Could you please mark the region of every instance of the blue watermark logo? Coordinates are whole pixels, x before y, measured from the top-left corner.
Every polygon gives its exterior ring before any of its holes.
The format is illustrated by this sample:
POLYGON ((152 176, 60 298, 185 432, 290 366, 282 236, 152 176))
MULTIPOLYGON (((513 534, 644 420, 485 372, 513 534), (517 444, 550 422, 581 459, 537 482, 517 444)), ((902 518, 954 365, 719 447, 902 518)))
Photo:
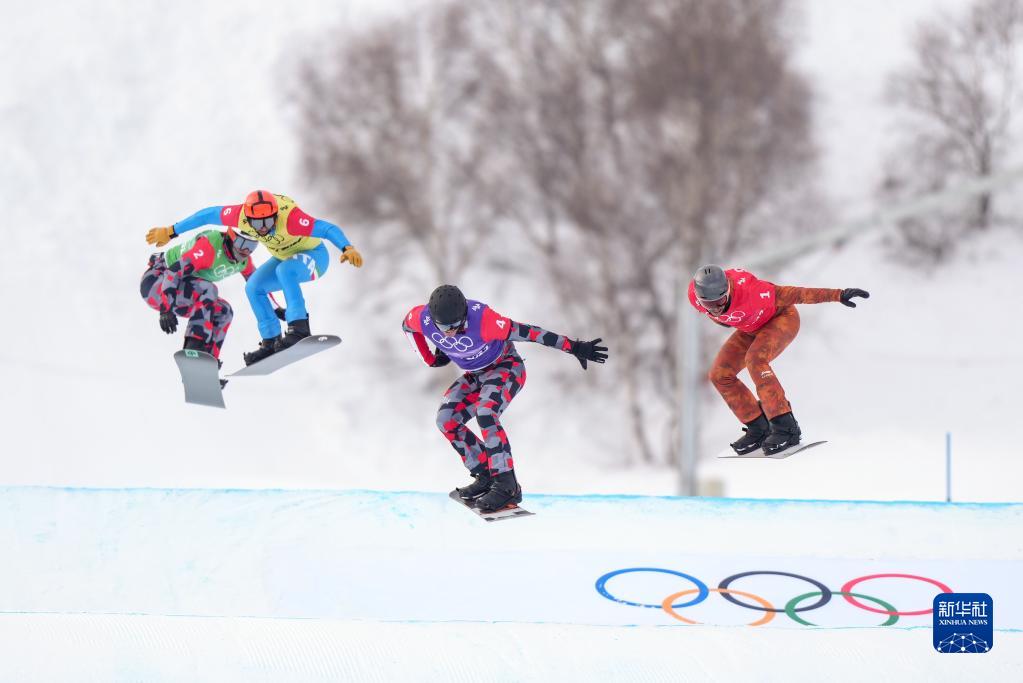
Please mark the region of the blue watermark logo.
POLYGON ((933 646, 939 653, 984 653, 989 651, 993 645, 993 601, 990 595, 983 593, 943 593, 935 596, 933 603, 933 646))

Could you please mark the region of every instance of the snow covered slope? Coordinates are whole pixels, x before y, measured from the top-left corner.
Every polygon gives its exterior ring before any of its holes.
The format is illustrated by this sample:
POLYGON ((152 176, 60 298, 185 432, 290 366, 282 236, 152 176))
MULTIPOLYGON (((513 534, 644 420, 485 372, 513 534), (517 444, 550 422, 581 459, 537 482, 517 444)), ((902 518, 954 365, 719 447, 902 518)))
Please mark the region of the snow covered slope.
POLYGON ((0 661, 0 678, 61 678, 79 670, 99 680, 180 678, 201 670, 205 680, 268 680, 289 671, 304 678, 370 680, 403 675, 416 679, 541 680, 570 669, 586 679, 620 669, 635 679, 729 677, 769 664, 769 677, 810 680, 824 667, 841 679, 846 666, 893 681, 918 669, 941 677, 954 669, 991 680, 1023 674, 1023 597, 1015 583, 1023 568, 1023 506, 736 501, 607 496, 526 498, 536 517, 487 525, 438 494, 305 491, 105 490, 11 488, 0 490, 0 545, 12 550, 0 567, 0 634, 7 654, 0 661), (894 620, 876 611, 927 612, 935 595, 944 590, 990 593, 995 601, 996 637, 991 653, 950 662, 930 648, 930 614, 906 614, 894 620), (835 594, 824 604, 814 590, 856 593, 859 605, 835 594), (481 648, 496 653, 493 662, 473 655, 481 648), (56 656, 40 658, 43 646, 56 656))

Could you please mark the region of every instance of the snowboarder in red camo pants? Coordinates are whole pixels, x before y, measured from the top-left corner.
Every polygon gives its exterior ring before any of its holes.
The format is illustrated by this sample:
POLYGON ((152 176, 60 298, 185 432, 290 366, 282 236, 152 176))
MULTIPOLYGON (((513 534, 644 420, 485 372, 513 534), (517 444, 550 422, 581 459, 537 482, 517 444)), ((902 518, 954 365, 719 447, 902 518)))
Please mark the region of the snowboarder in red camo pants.
POLYGON ((746 454, 762 447, 766 455, 774 454, 800 443, 801 433, 783 388, 769 364, 794 340, 799 328, 799 316, 794 305, 836 302, 855 308, 854 297, 869 298, 869 293, 859 288, 835 289, 777 286, 739 268, 726 270, 714 264, 699 268, 689 285, 688 294, 691 305, 718 324, 736 329, 722 347, 709 372, 709 378, 738 419, 745 424, 745 435, 731 445, 738 455, 746 454), (757 397, 736 377, 745 366, 755 384, 757 397))
POLYGON ((149 306, 160 313, 159 322, 161 330, 168 334, 176 333, 178 316, 188 319, 183 348, 204 351, 219 359, 220 350, 233 317, 232 307, 226 300, 220 297, 215 283, 237 273, 247 280, 254 271, 251 254, 259 242, 230 228, 225 232, 210 230, 201 232, 190 239, 166 251, 152 254, 140 285, 141 295, 149 306))
POLYGON ((466 299, 458 287, 443 285, 432 292, 428 305, 415 306, 406 317, 402 326, 417 353, 430 367, 440 367, 452 361, 465 372, 447 391, 437 416, 437 425, 459 454, 475 481, 467 487, 457 489, 462 499, 484 512, 492 512, 522 501, 522 492, 515 475, 509 442, 499 418, 526 381, 525 363, 515 350, 514 342, 535 342, 575 355, 585 370, 588 362, 605 363, 607 347, 599 346, 600 338, 589 342, 575 341, 533 325, 513 321, 497 313, 481 302, 466 299), (465 425, 474 415, 482 432, 482 441, 465 425))

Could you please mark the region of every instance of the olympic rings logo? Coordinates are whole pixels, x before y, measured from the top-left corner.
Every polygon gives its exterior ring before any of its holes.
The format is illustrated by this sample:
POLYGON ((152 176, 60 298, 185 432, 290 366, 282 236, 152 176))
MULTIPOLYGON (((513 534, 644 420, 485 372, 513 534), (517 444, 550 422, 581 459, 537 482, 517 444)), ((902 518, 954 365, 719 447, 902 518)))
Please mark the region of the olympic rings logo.
POLYGON ((430 336, 436 345, 448 350, 454 350, 463 354, 475 345, 472 338, 467 336, 455 337, 446 337, 434 331, 430 336))
POLYGON ((747 609, 764 612, 763 616, 747 625, 761 626, 773 620, 776 615, 783 612, 792 620, 804 626, 816 626, 799 614, 815 610, 829 603, 834 595, 840 595, 850 604, 859 609, 887 616, 881 626, 893 626, 901 616, 932 614, 933 608, 901 612, 883 599, 852 591, 857 585, 870 580, 885 578, 898 578, 919 581, 934 585, 944 593, 952 593, 952 588, 937 580, 919 575, 896 573, 881 573, 862 576, 847 581, 839 591, 834 591, 815 579, 789 572, 760 570, 737 573, 723 579, 716 588, 710 588, 701 580, 689 574, 669 569, 650 567, 636 567, 616 570, 602 575, 595 583, 596 591, 607 600, 634 607, 661 609, 673 618, 687 624, 701 623, 680 615, 678 610, 696 605, 706 600, 710 593, 716 593, 729 602, 747 609), (658 603, 635 602, 614 596, 607 588, 608 581, 619 575, 638 572, 652 572, 676 576, 691 582, 695 588, 672 593, 658 603), (730 588, 732 583, 743 578, 758 575, 772 575, 789 577, 807 582, 816 589, 791 598, 782 608, 778 608, 762 597, 748 592, 730 588), (692 598, 683 602, 675 603, 677 599, 696 594, 692 598), (799 606, 813 598, 817 598, 813 603, 799 606), (756 604, 743 601, 736 596, 746 598, 756 604), (875 607, 864 604, 861 600, 873 603, 875 607))
POLYGON ((717 320, 728 323, 741 322, 745 318, 746 312, 741 310, 733 313, 726 314, 717 316, 717 320))

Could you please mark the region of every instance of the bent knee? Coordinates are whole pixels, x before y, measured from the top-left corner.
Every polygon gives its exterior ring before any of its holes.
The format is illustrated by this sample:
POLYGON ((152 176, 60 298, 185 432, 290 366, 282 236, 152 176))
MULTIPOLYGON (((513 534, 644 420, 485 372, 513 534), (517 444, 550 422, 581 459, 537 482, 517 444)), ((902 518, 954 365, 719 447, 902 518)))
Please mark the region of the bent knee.
POLYGON ((728 385, 737 381, 737 375, 723 367, 713 366, 708 374, 709 381, 716 386, 728 385))
POLYGON ((455 419, 454 414, 449 410, 442 410, 437 413, 436 420, 436 427, 443 433, 453 433, 457 430, 461 423, 455 419))

